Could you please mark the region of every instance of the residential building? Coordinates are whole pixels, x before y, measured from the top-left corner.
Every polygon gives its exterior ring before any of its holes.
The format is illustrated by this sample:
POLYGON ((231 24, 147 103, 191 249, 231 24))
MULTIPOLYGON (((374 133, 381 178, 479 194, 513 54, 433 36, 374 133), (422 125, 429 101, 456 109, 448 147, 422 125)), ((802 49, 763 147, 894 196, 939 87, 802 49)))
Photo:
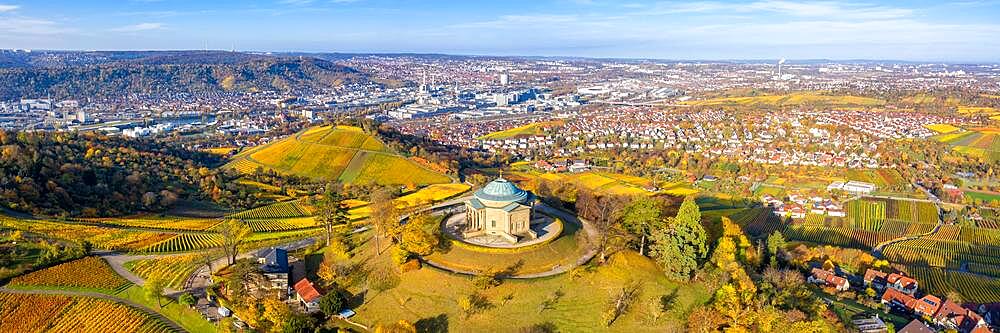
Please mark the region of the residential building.
POLYGON ((282 299, 288 297, 289 275, 290 271, 288 261, 287 250, 272 247, 261 251, 257 255, 257 261, 261 272, 270 284, 264 287, 267 289, 276 291, 282 299))
POLYGON ((313 283, 306 278, 303 278, 294 285, 294 289, 296 293, 296 300, 309 312, 317 311, 319 299, 322 297, 322 293, 317 289, 313 283))

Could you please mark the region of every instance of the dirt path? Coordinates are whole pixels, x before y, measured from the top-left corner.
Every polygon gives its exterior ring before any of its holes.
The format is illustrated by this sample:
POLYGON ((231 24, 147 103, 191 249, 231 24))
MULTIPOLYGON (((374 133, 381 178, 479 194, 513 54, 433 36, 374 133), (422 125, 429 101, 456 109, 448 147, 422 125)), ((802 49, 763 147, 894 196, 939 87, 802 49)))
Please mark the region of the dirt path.
POLYGON ((16 290, 8 289, 4 287, 0 287, 0 291, 8 293, 23 294, 63 295, 70 296, 79 296, 103 299, 130 306, 147 314, 159 320, 172 328, 175 332, 189 332, 178 324, 165 316, 145 306, 126 299, 116 297, 112 295, 94 292, 59 290, 16 290))

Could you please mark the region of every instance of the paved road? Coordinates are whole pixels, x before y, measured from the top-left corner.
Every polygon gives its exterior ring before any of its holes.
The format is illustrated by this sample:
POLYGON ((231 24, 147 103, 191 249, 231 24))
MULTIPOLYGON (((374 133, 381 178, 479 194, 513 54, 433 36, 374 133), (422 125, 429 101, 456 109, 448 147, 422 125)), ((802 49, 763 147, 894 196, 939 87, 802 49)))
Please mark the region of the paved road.
POLYGON ((168 325, 174 330, 178 332, 189 332, 175 322, 150 308, 126 299, 116 297, 112 295, 94 292, 59 290, 15 290, 4 287, 0 287, 0 291, 8 293, 23 294, 37 294, 56 295, 79 296, 98 298, 103 299, 130 306, 150 315, 168 325))
MULTIPOLYGON (((534 206, 535 210, 560 219, 566 223, 575 223, 582 226, 589 240, 597 239, 597 232, 589 221, 580 218, 568 212, 554 208, 544 204, 538 204, 534 206)), ((595 248, 591 248, 586 252, 572 265, 562 265, 554 267, 548 271, 536 273, 518 275, 507 277, 513 279, 532 279, 552 276, 562 274, 567 272, 590 261, 599 251, 595 248)), ((423 259, 422 261, 432 267, 453 273, 467 275, 478 275, 480 272, 475 272, 450 268, 431 260, 423 259)))

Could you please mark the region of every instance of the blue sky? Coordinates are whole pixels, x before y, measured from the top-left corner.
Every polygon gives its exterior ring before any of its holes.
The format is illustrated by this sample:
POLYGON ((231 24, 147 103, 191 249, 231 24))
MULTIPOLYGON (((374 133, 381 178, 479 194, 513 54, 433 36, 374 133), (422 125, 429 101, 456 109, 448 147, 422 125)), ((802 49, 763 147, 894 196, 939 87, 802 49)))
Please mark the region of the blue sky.
POLYGON ((937 1, 794 1, 772 0, 748 1, 683 1, 538 0, 458 1, 320 0, 213 1, 145 0, 89 1, 0 0, 0 48, 103 50, 190 49, 231 49, 265 51, 407 52, 465 54, 659 58, 664 59, 888 59, 942 61, 1000 61, 1000 1, 969 1, 945 3, 937 1))

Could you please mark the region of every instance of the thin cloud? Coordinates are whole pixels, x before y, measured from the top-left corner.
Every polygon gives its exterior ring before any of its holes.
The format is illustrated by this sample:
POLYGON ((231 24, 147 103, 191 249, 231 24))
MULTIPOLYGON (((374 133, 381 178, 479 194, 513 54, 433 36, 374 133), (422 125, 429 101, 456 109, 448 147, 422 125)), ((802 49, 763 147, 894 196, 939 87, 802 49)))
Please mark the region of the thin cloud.
POLYGON ((147 31, 158 30, 162 29, 166 26, 162 23, 139 23, 139 24, 124 26, 111 29, 109 30, 116 32, 123 32, 130 33, 147 31))
POLYGON ((914 13, 911 9, 859 3, 848 3, 825 1, 814 1, 800 2, 777 0, 760 1, 740 3, 731 3, 712 1, 674 3, 665 3, 661 4, 651 11, 640 12, 636 14, 649 15, 687 14, 695 13, 716 14, 751 13, 759 12, 770 13, 799 17, 822 17, 847 20, 864 19, 892 19, 910 16, 914 13))
POLYGON ((16 10, 21 7, 16 5, 12 5, 0 4, 0 13, 15 11, 16 10))

